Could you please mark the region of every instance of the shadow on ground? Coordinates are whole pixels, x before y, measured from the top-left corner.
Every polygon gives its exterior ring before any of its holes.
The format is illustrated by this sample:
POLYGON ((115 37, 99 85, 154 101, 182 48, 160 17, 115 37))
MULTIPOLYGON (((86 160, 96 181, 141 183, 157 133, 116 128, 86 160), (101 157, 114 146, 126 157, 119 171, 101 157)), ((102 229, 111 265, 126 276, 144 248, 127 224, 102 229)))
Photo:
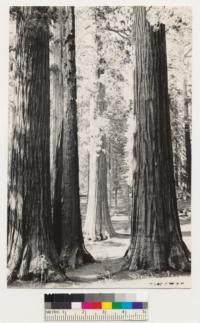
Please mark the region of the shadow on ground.
MULTIPOLYGON (((190 274, 177 272, 166 272, 156 273, 145 271, 130 272, 124 269, 126 260, 125 260, 124 255, 129 245, 130 239, 130 221, 127 212, 124 211, 120 214, 120 206, 118 210, 112 210, 111 215, 111 219, 116 233, 115 236, 109 239, 101 241, 85 241, 86 247, 97 261, 96 263, 82 266, 74 270, 68 271, 66 281, 62 283, 50 283, 42 284, 38 282, 23 282, 19 280, 15 281, 10 287, 23 288, 189 288, 191 284, 190 274)), ((183 238, 187 246, 191 251, 191 223, 190 210, 187 217, 180 212, 180 221, 183 238)), ((188 206, 188 201, 182 204, 179 202, 182 208, 188 206)))

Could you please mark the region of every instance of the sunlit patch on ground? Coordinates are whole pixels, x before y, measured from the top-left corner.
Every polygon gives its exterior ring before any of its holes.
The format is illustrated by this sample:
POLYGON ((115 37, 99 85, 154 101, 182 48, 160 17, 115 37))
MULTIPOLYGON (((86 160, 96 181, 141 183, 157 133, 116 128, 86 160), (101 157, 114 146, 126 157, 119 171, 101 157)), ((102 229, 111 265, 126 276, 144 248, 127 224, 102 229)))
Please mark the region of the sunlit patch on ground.
MULTIPOLYGON (((30 287, 39 288, 43 287, 48 288, 64 288, 68 287, 85 288, 85 287, 92 288, 189 288, 191 285, 191 279, 190 274, 165 271, 166 272, 156 273, 154 272, 141 270, 136 272, 130 272, 126 270, 121 270, 124 261, 123 257, 129 244, 130 235, 130 226, 128 214, 119 214, 120 207, 116 212, 116 215, 113 209, 112 212, 113 216, 111 218, 116 232, 116 236, 107 240, 92 242, 86 240, 86 247, 98 262, 93 264, 82 266, 75 270, 69 271, 68 276, 71 281, 67 280, 63 283, 46 283, 45 285, 38 282, 23 282, 18 280, 10 286, 23 288, 30 287)), ((191 249, 191 224, 190 203, 188 202, 186 206, 187 212, 187 216, 180 212, 179 211, 181 228, 184 240, 190 251, 191 249)))

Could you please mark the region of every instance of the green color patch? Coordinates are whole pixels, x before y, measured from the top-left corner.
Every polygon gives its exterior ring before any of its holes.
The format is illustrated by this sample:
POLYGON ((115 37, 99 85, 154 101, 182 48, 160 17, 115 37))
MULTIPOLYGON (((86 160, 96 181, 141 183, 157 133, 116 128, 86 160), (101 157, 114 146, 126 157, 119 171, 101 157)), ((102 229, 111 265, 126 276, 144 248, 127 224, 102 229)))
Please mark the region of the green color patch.
POLYGON ((112 309, 123 309, 123 303, 121 302, 113 302, 112 305, 112 309))

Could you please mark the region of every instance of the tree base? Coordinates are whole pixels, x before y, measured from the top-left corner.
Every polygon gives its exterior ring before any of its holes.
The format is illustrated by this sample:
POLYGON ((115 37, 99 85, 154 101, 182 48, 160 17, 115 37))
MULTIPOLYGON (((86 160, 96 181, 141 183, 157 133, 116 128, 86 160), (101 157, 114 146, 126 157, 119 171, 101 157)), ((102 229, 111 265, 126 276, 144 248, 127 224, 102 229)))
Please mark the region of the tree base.
POLYGON ((171 242, 171 244, 170 253, 168 258, 169 268, 173 270, 176 270, 186 272, 190 272, 191 270, 191 260, 190 262, 191 256, 190 252, 182 239, 180 242, 174 235, 171 241, 171 242))
POLYGON ((110 233, 106 231, 103 233, 95 234, 91 232, 84 232, 84 239, 88 240, 89 241, 103 241, 111 238, 115 236, 115 233, 113 229, 111 233, 110 231, 110 233))
POLYGON ((60 266, 66 273, 68 269, 75 269, 82 265, 95 262, 94 258, 90 254, 85 248, 83 244, 82 246, 71 248, 67 247, 62 250, 60 256, 60 266))
POLYGON ((13 282, 14 281, 18 279, 20 280, 27 281, 32 281, 44 283, 44 284, 50 282, 64 282, 67 278, 63 272, 58 268, 53 267, 55 268, 48 268, 45 274, 40 271, 31 272, 27 272, 26 275, 19 275, 16 271, 14 272, 9 273, 8 277, 7 278, 7 284, 8 286, 12 284, 13 282))
POLYGON ((10 285, 13 281, 17 279, 24 280, 34 280, 42 282, 40 283, 53 282, 62 282, 66 280, 66 278, 64 274, 61 270, 58 264, 58 259, 54 263, 51 261, 51 257, 44 254, 39 254, 34 257, 31 255, 31 251, 27 245, 24 249, 23 254, 21 258, 17 260, 16 264, 12 264, 12 268, 9 272, 7 279, 7 284, 10 285))
POLYGON ((172 239, 171 245, 167 246, 161 241, 155 241, 146 238, 134 241, 128 249, 125 254, 125 258, 127 258, 127 261, 124 266, 124 269, 128 269, 130 271, 146 270, 159 272, 161 271, 174 270, 179 271, 190 272, 191 268, 190 260, 188 256, 189 252, 186 246, 183 241, 176 241, 176 244, 172 239))

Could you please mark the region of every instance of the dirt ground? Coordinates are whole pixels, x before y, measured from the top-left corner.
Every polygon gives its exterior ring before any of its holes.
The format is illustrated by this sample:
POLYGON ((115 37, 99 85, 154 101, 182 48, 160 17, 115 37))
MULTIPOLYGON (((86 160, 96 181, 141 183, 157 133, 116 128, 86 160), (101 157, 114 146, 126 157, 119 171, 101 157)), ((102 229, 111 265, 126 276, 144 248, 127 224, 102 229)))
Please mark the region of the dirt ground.
MULTIPOLYGON (((118 209, 111 209, 111 217, 113 225, 116 232, 116 236, 106 240, 93 242, 89 241, 85 241, 86 247, 93 256, 98 261, 97 263, 83 266, 73 271, 69 271, 68 275, 69 279, 62 283, 50 283, 42 284, 38 283, 17 281, 13 283, 11 287, 20 287, 24 288, 28 287, 33 288, 88 288, 187 288, 191 287, 191 279, 189 274, 167 272, 163 272, 158 274, 143 271, 135 272, 130 272, 126 270, 120 270, 124 261, 123 257, 129 244, 130 236, 130 221, 127 210, 119 203, 118 209)), ((181 228, 184 240, 190 251, 191 249, 191 221, 190 202, 180 201, 178 202, 181 228)), ((82 205, 82 212, 85 211, 85 205, 82 205)))
MULTIPOLYGON (((128 216, 128 210, 123 206, 123 202, 119 200, 119 204, 117 209, 111 209, 111 219, 117 236, 107 240, 94 242, 86 241, 86 245, 87 249, 91 252, 95 259, 103 261, 103 260, 123 257, 127 248, 129 244, 130 236, 130 220, 128 216)), ((181 227, 183 238, 190 251, 191 249, 191 218, 190 201, 178 201, 179 215, 181 227), (186 214, 184 213, 186 210, 186 214)))

